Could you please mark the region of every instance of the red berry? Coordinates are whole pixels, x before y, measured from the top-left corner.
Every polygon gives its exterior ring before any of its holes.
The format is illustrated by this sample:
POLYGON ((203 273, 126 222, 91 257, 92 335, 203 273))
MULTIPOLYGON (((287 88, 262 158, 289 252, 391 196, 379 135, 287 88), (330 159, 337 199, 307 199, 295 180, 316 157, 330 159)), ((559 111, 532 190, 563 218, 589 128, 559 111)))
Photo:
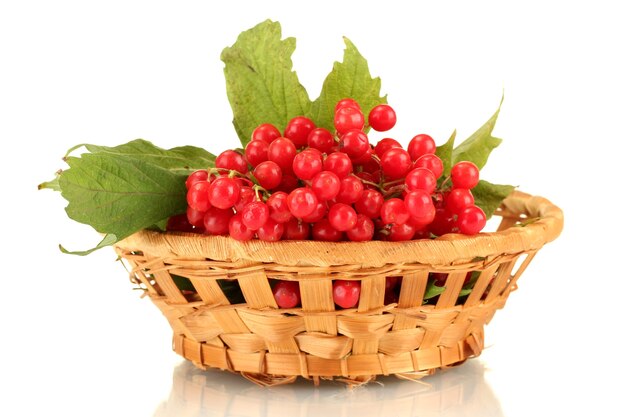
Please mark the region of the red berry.
POLYGON ((460 161, 453 166, 451 170, 451 178, 454 188, 461 188, 470 189, 474 187, 478 184, 479 180, 479 170, 477 166, 473 163, 469 161, 460 161))
POLYGON ((351 98, 345 98, 338 101, 335 107, 335 112, 337 112, 340 108, 349 107, 353 107, 360 110, 360 106, 357 101, 351 98))
POLYGON ((310 233, 311 228, 309 223, 303 222, 294 217, 290 217, 292 218, 285 224, 285 229, 283 235, 283 239, 290 240, 305 240, 309 239, 310 233))
POLYGON ((327 206, 325 202, 318 201, 318 202, 313 212, 310 214, 301 218, 302 221, 308 223, 314 223, 320 220, 325 217, 328 211, 327 206))
POLYGON ((341 151, 348 155, 352 161, 364 155, 370 147, 367 135, 362 131, 358 129, 354 129, 344 132, 340 139, 339 144, 341 151))
POLYGON ((255 128, 251 136, 251 140, 253 141, 257 140, 261 140, 269 144, 275 139, 281 137, 280 131, 273 125, 268 123, 264 123, 255 128))
POLYGON ((379 158, 383 156, 386 151, 392 148, 402 148, 402 146, 397 140, 390 138, 384 138, 377 143, 374 149, 374 150, 376 154, 379 158))
POLYGON ((430 193, 419 189, 407 193, 404 199, 405 206, 412 217, 421 218, 434 218, 435 214, 435 208, 430 193))
POLYGON ((232 209, 223 209, 216 207, 212 207, 204 214, 204 223, 205 233, 213 235, 226 235, 229 231, 229 223, 230 219, 233 215, 232 209))
POLYGON ((269 198, 266 203, 269 209, 269 216, 275 221, 279 223, 284 223, 289 221, 293 217, 288 207, 287 200, 288 194, 282 191, 278 191, 273 193, 269 198))
POLYGON ((263 161, 253 169, 253 174, 261 186, 267 190, 272 190, 280 185, 283 176, 282 174, 282 170, 276 162, 272 161, 263 161))
POLYGON ((371 128, 377 131, 381 132, 389 130, 395 126, 396 122, 396 114, 392 107, 386 104, 381 104, 374 107, 370 112, 368 117, 368 121, 371 128))
POLYGON ((368 217, 362 214, 358 214, 356 222, 353 228, 346 231, 346 234, 349 240, 354 241, 368 241, 373 239, 375 228, 373 221, 368 217))
POLYGON ((414 163, 413 168, 425 168, 430 170, 434 174, 437 179, 442 175, 443 171, 443 163, 441 159, 437 155, 433 154, 425 154, 418 158, 414 163))
POLYGON ((406 175, 405 182, 408 191, 419 190, 423 190, 430 194, 434 192, 436 188, 437 184, 437 180, 434 174, 429 170, 425 168, 415 168, 406 175))
POLYGON ((208 181, 208 171, 203 169, 201 170, 197 170, 192 173, 187 177, 186 182, 186 188, 189 189, 195 182, 204 181, 208 181))
POLYGON ((273 294, 276 302, 279 308, 293 308, 300 304, 300 294, 299 283, 296 281, 290 281, 282 280, 273 286, 273 294))
POLYGON ((388 241, 405 241, 412 240, 415 233, 415 228, 411 224, 407 223, 400 224, 396 223, 392 224, 389 230, 388 241))
POLYGON ((430 231, 437 236, 441 236, 454 231, 456 227, 454 215, 447 210, 442 208, 436 209, 436 213, 434 218, 432 222, 429 227, 430 231))
POLYGON ((412 138, 412 139, 409 143, 407 150, 410 155, 411 159, 414 161, 424 155, 429 154, 434 154, 436 150, 436 145, 434 139, 430 136, 426 134, 419 134, 412 138))
POLYGON ((271 217, 267 222, 256 231, 257 236, 260 240, 273 242, 277 241, 281 239, 284 231, 284 224, 275 222, 271 217))
POLYGON ((239 173, 244 174, 248 172, 248 166, 244 156, 237 152, 232 150, 227 150, 218 155, 215 161, 215 167, 225 169, 238 171, 239 173))
POLYGON ((361 198, 354 203, 355 208, 357 213, 365 215, 372 219, 379 217, 382 206, 384 202, 384 197, 379 191, 371 189, 367 189, 363 191, 361 198))
POLYGON ((332 149, 335 145, 334 137, 327 129, 323 128, 314 128, 309 134, 307 139, 307 143, 310 148, 316 149, 323 153, 330 153, 332 149))
POLYGON ((294 144, 298 148, 306 146, 307 142, 308 136, 312 130, 316 127, 313 121, 306 117, 302 116, 298 116, 291 119, 288 123, 285 129, 284 133, 284 137, 290 139, 294 144))
POLYGON ((350 158, 346 153, 342 152, 333 152, 326 157, 323 164, 323 170, 333 172, 341 179, 347 176, 352 172, 353 168, 350 158))
POLYGON ((233 238, 240 241, 244 241, 251 240, 254 236, 254 231, 246 226, 242 220, 242 213, 237 213, 231 217, 229 221, 228 228, 229 235, 233 238))
POLYGON ((252 230, 257 230, 266 223, 269 218, 269 210, 268 206, 264 203, 260 201, 255 201, 246 205, 241 212, 242 220, 245 226, 252 230))
POLYGON ((362 181, 357 177, 353 175, 349 175, 340 181, 340 188, 335 200, 340 203, 350 204, 354 203, 360 199, 364 191, 364 187, 362 181))
POLYGON ((381 158, 381 167, 386 179, 398 179, 406 176, 412 165, 411 157, 408 152, 401 148, 392 148, 387 150, 381 158))
POLYGON ((460 233, 468 235, 473 235, 478 233, 485 227, 486 223, 486 216, 484 212, 480 207, 476 206, 469 206, 462 210, 458 215, 457 223, 460 233))
POLYGON ((302 180, 306 181, 310 180, 318 173, 322 170, 323 163, 321 153, 311 150, 304 150, 296 155, 293 160, 292 168, 295 175, 302 180))
POLYGON ((361 281, 335 280, 333 282, 333 301, 339 306, 343 308, 354 308, 358 303, 361 290, 361 281))
POLYGON ((341 135, 350 130, 354 129, 359 130, 363 129, 365 121, 364 116, 360 109, 352 106, 344 106, 346 107, 341 107, 335 112, 334 119, 334 125, 339 135, 341 135))
POLYGON ((474 205, 474 197, 469 189, 459 188, 453 188, 445 197, 445 203, 446 209, 455 214, 459 214, 461 211, 467 207, 474 205))
POLYGON ((337 203, 330 206, 328 213, 328 219, 333 228, 339 231, 346 231, 353 228, 356 224, 357 220, 357 215, 353 208, 347 204, 341 203, 337 203))
POLYGON ((256 140, 248 143, 245 148, 245 156, 249 164, 255 167, 261 163, 268 160, 268 154, 269 144, 262 140, 256 140))
POLYGON ((254 191, 251 187, 247 186, 242 186, 240 191, 240 195, 239 199, 235 205, 234 204, 235 211, 239 212, 248 204, 252 202, 257 198, 254 191))
POLYGON ((195 209, 190 206, 188 206, 186 211, 186 215, 188 222, 192 225, 196 227, 204 227, 204 216, 206 212, 207 211, 199 211, 195 209))
POLYGON ((187 204, 194 209, 201 212, 205 212, 210 208, 211 204, 209 198, 209 191, 211 184, 207 181, 195 181, 190 187, 187 193, 187 204))
POLYGON ((405 223, 409 220, 410 214, 403 200, 396 198, 392 198, 385 201, 382 205, 380 215, 383 224, 401 224, 405 223))
POLYGON ((279 165, 283 173, 291 173, 293 160, 297 152, 295 144, 289 138, 280 137, 271 142, 268 149, 268 160, 272 161, 279 165))
POLYGON ((290 211, 295 217, 300 218, 310 215, 316 209, 318 202, 316 195, 310 188, 300 187, 302 188, 297 188, 290 193, 287 198, 287 203, 290 211))
POLYGON ((340 190, 341 182, 338 176, 334 172, 328 171, 321 171, 312 178, 311 183, 311 187, 320 201, 325 201, 333 199, 336 197, 340 190))
POLYGON ((365 153, 364 153, 360 156, 352 160, 353 164, 353 165, 357 165, 361 166, 362 165, 371 163, 373 151, 371 146, 369 146, 366 151, 365 153))
POLYGON ((212 182, 208 191, 209 201, 212 206, 222 209, 232 208, 236 204, 240 197, 241 184, 236 178, 220 177, 212 182))
POLYGON ((330 241, 335 242, 340 241, 343 237, 343 232, 337 230, 332 226, 327 218, 325 218, 313 224, 312 233, 313 239, 319 241, 330 241))

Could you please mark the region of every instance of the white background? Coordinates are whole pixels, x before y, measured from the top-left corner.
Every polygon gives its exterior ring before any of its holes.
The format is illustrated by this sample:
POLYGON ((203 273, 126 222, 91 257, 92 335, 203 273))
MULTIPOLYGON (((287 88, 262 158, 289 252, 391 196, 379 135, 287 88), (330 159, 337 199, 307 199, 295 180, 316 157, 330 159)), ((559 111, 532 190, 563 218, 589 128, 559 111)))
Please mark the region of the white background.
POLYGON ((0 415, 127 415, 131 416, 220 415, 256 416, 285 415, 465 415, 518 416, 579 412, 596 415, 623 415, 624 345, 618 341, 624 328, 623 207, 623 154, 626 83, 624 14, 610 2, 420 2, 367 1, 343 2, 124 2, 2 2, 0 9, 0 124, 3 239, 0 316, 0 415), (504 140, 481 175, 492 182, 511 183, 528 192, 546 197, 564 209, 567 223, 560 238, 542 250, 519 282, 519 289, 486 329, 488 347, 480 358, 426 380, 427 385, 384 379, 385 387, 372 385, 351 393, 333 384, 317 390, 307 383, 264 391, 238 377, 216 373, 203 376, 170 351, 170 328, 156 308, 132 289, 109 247, 84 258, 60 254, 59 242, 72 249, 85 249, 99 240, 95 232, 66 218, 63 199, 56 193, 36 190, 38 183, 52 178, 66 150, 77 143, 116 145, 141 136, 165 148, 187 144, 204 147, 216 153, 237 145, 222 74, 221 50, 234 42, 238 33, 267 18, 281 21, 284 35, 298 38, 293 67, 314 99, 333 61, 341 59, 345 34, 364 54, 400 119, 392 134, 405 145, 414 134, 427 132, 442 144, 455 127, 463 140, 495 112, 503 90, 505 97, 495 134, 504 140))

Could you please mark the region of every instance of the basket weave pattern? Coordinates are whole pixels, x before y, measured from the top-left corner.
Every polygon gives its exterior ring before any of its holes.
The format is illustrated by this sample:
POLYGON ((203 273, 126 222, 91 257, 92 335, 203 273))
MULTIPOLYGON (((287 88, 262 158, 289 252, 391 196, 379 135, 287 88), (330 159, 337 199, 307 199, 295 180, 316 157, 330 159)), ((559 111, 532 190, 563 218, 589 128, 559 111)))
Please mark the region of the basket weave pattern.
POLYGON ((440 368, 454 365, 481 353, 484 339, 483 326, 490 321, 497 309, 502 308, 521 275, 541 247, 558 236, 564 220, 561 210, 545 199, 516 192, 503 203, 497 214, 502 218, 497 232, 480 234, 474 237, 448 235, 437 239, 406 242, 346 242, 284 241, 271 243, 259 241, 238 242, 228 237, 165 233, 142 231, 119 243, 115 250, 130 265, 132 281, 143 288, 170 323, 174 333, 173 346, 175 351, 201 368, 212 367, 238 372, 256 382, 267 384, 291 382, 298 376, 314 379, 336 377, 357 383, 367 381, 378 375, 394 374, 400 377, 419 378, 440 368), (339 310, 332 300, 332 283, 334 279, 361 280, 361 294, 357 308, 339 310), (270 285, 270 279, 298 281, 301 294, 301 308, 278 309, 270 285), (445 273, 445 291, 427 305, 423 298, 431 272, 445 273), (246 303, 231 304, 217 280, 237 280, 246 303), (387 276, 402 277, 398 303, 384 304, 385 283, 387 276), (467 274, 474 271, 480 273, 471 292, 467 297, 459 297, 467 274), (194 297, 184 294, 175 283, 172 275, 188 278, 195 289, 194 297), (515 226, 521 222, 529 223, 523 227, 515 226))

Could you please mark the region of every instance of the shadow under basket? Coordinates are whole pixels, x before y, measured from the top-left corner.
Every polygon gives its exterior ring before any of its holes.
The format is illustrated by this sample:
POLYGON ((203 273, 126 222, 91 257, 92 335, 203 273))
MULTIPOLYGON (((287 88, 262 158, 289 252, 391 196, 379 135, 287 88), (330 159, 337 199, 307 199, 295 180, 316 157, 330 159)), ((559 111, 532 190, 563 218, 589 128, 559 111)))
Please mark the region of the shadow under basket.
POLYGON ((257 240, 241 242, 228 237, 142 231, 118 243, 115 249, 130 268, 132 281, 143 289, 168 320, 174 332, 173 349, 200 368, 218 368, 239 373, 257 383, 268 385, 292 382, 299 376, 314 380, 336 378, 354 384, 370 381, 378 375, 392 375, 412 379, 431 374, 437 369, 456 365, 481 353, 484 343, 484 328, 498 308, 502 308, 521 275, 542 245, 557 238, 563 227, 563 212, 546 199, 516 191, 506 199, 494 215, 502 217, 497 231, 470 236, 451 234, 437 238, 398 242, 348 242, 290 241, 268 242, 257 240), (333 280, 360 280, 362 291, 356 308, 342 309, 333 303, 333 280), (302 305, 292 309, 278 309, 271 287, 278 280, 298 281, 302 305), (396 283, 395 293, 389 296, 389 281, 396 283))

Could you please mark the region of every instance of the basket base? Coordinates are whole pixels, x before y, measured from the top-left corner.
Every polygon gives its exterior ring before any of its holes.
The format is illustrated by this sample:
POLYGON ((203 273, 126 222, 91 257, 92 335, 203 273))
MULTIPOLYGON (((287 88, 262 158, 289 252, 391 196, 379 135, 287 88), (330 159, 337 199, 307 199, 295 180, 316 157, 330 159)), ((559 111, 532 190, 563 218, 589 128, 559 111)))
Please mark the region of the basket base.
POLYGON ((456 348, 441 346, 425 349, 420 349, 395 355, 375 354, 350 355, 340 359, 330 359, 322 358, 302 352, 298 354, 274 353, 265 351, 250 353, 238 352, 223 346, 217 346, 195 341, 181 334, 174 335, 173 350, 200 369, 214 368, 239 373, 251 381, 264 386, 279 385, 292 382, 300 376, 318 383, 320 379, 337 379, 352 385, 357 385, 371 381, 378 375, 395 375, 404 379, 418 379, 433 374, 436 370, 460 365, 468 359, 480 355, 484 346, 484 332, 480 329, 457 343, 456 348))

